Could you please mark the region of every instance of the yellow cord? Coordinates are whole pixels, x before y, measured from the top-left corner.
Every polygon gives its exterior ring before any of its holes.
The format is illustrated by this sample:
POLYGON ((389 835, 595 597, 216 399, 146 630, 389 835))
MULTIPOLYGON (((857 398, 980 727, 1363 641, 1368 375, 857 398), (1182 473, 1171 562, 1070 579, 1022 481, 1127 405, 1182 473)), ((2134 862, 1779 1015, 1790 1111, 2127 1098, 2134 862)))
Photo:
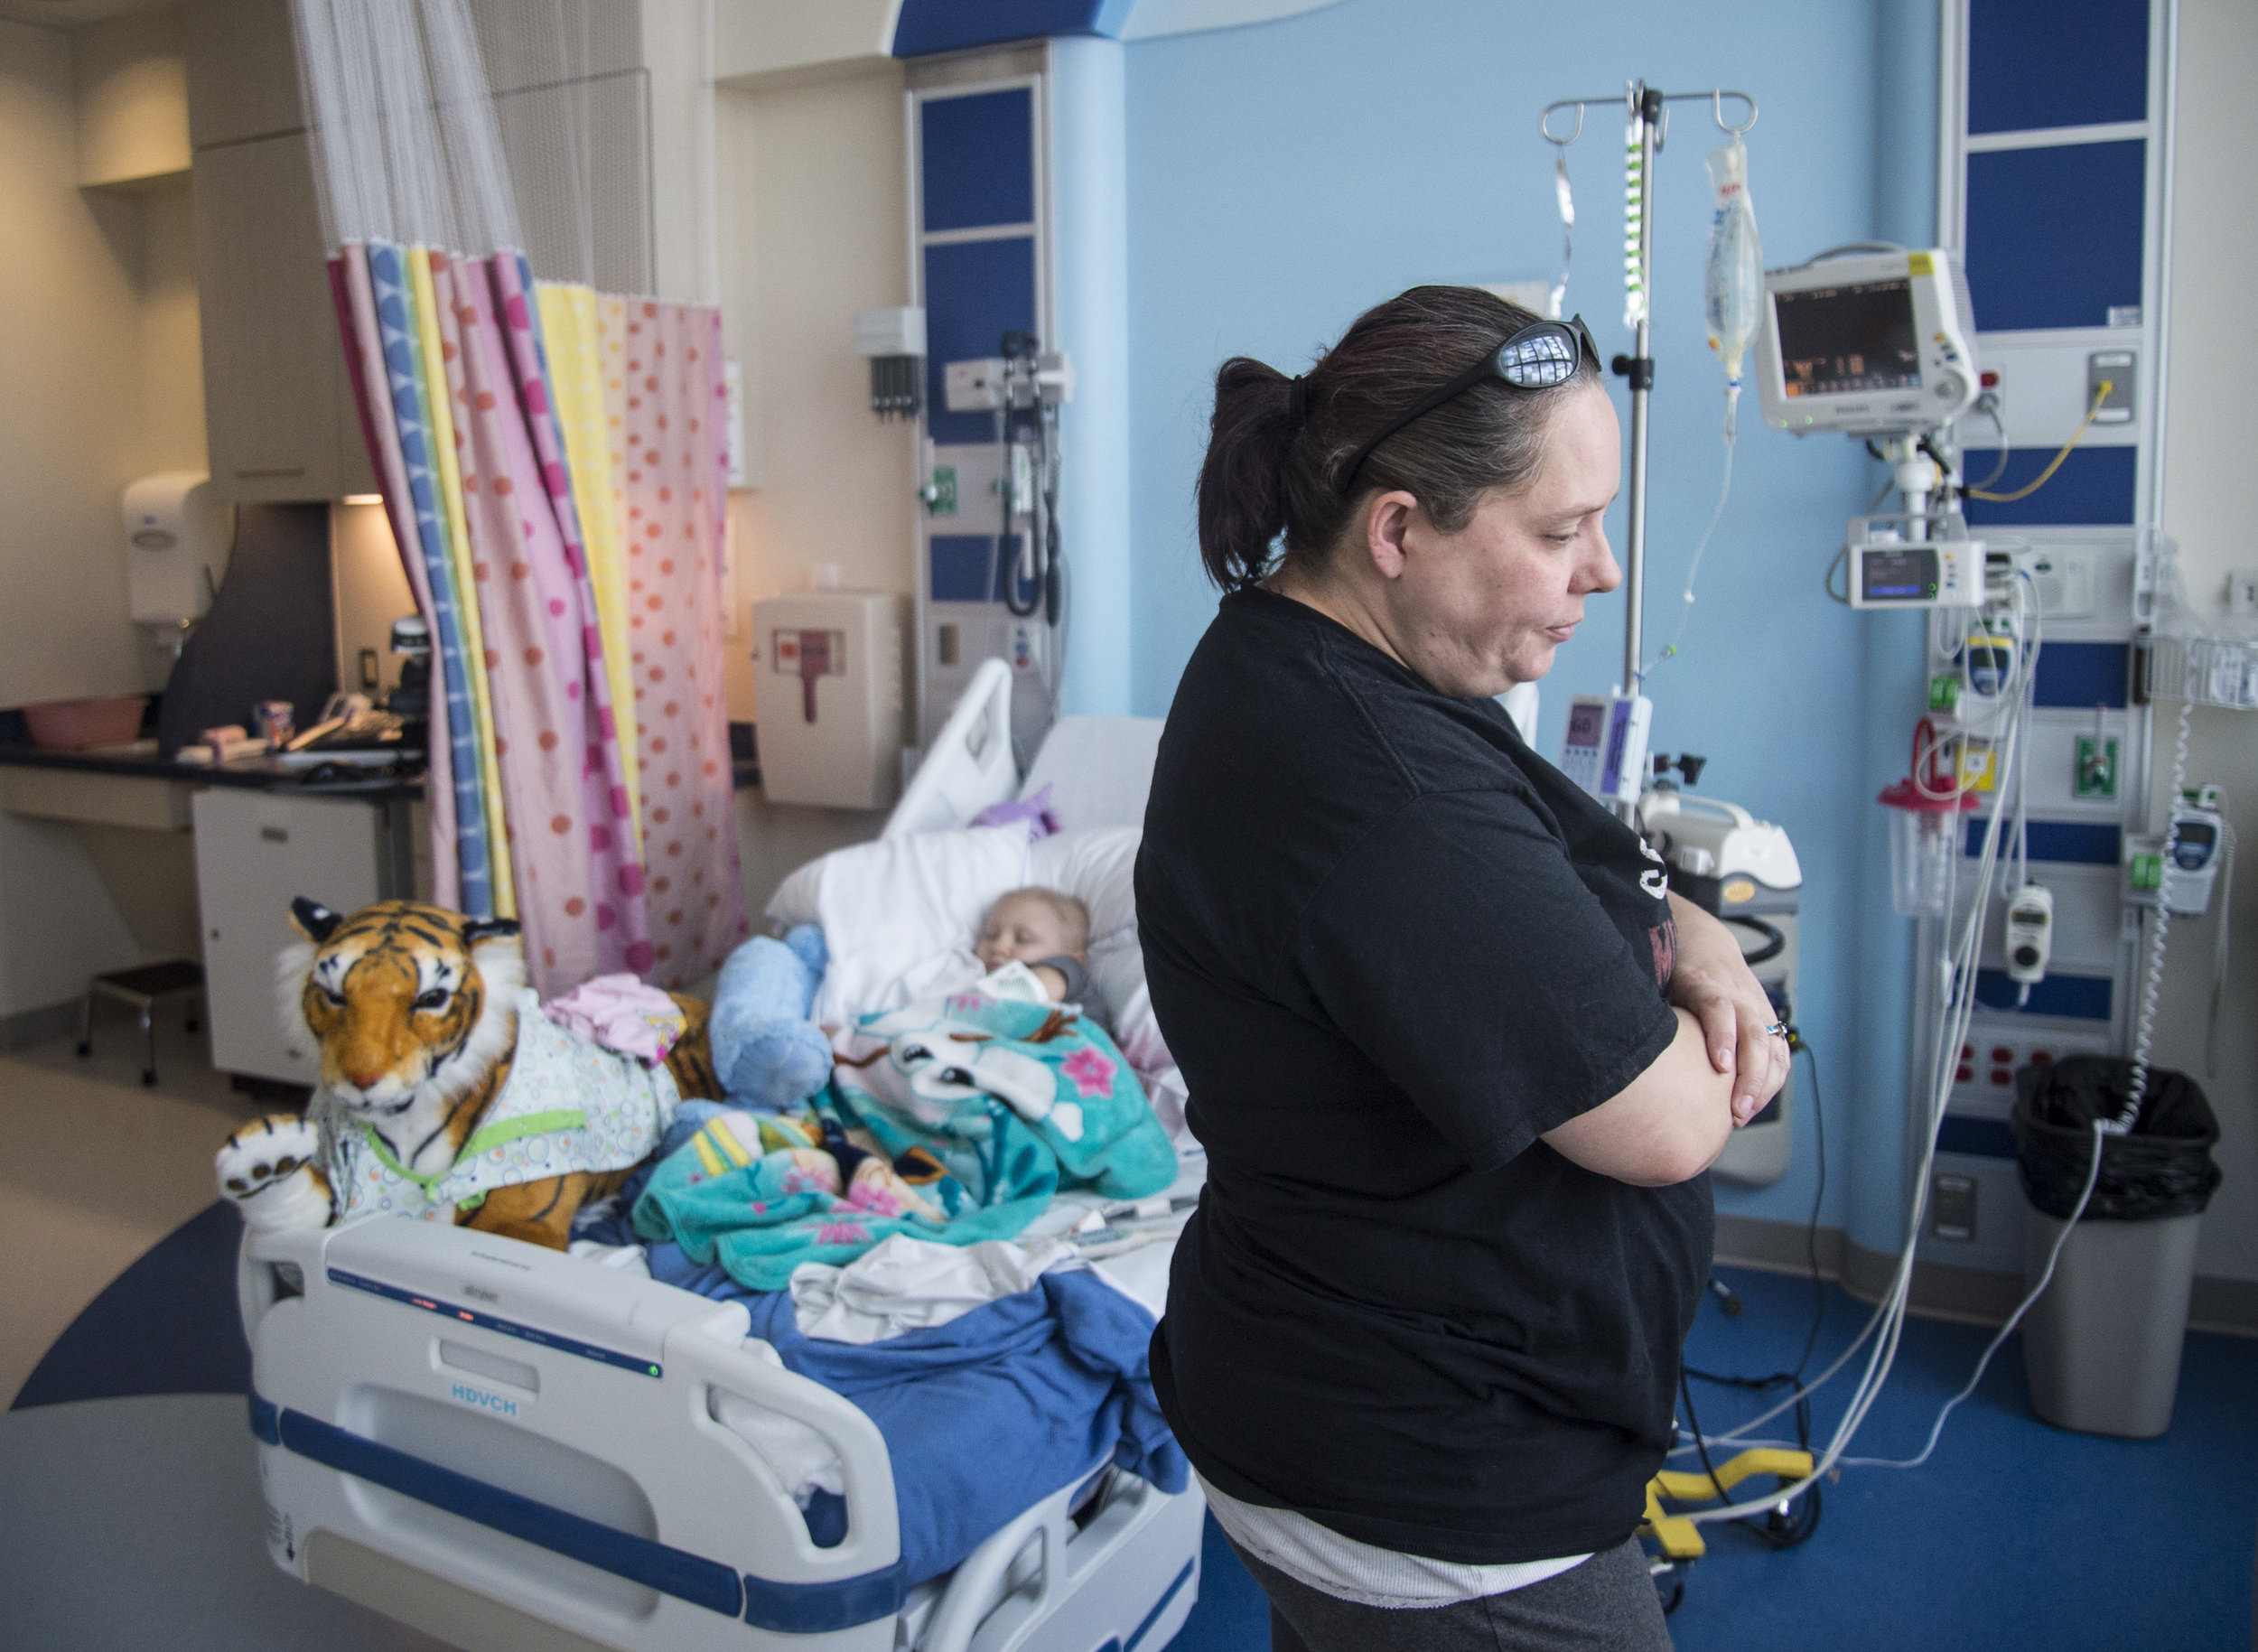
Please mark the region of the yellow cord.
POLYGON ((2034 493, 2052 477, 2088 429, 2114 387, 2112 381, 2104 378, 2098 382, 2094 401, 2084 420, 2068 441, 2033 481, 2012 492, 2000 493, 1970 488, 1964 490, 1964 497, 1987 502, 2004 503, 2017 502, 2034 493))

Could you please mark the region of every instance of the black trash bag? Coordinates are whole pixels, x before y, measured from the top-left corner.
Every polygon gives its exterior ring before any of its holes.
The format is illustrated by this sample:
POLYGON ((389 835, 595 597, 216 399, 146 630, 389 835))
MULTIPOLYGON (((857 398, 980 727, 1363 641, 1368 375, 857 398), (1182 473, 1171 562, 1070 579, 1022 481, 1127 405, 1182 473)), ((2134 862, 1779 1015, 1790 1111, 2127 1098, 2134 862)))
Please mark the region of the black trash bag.
MULTIPOLYGON (((2141 1111, 2130 1134, 2105 1137, 2101 1169, 2083 1219, 2148 1220, 2200 1213, 2223 1177, 2210 1153, 2220 1135, 2216 1117, 2200 1087, 2184 1074, 2151 1066, 2141 1111)), ((2115 1118, 2130 1095, 2132 1062, 2119 1058, 2077 1056, 2019 1069, 2011 1127, 2019 1147, 2020 1180, 2033 1207, 2056 1220, 2069 1220, 2092 1166, 2095 1118, 2115 1118)))

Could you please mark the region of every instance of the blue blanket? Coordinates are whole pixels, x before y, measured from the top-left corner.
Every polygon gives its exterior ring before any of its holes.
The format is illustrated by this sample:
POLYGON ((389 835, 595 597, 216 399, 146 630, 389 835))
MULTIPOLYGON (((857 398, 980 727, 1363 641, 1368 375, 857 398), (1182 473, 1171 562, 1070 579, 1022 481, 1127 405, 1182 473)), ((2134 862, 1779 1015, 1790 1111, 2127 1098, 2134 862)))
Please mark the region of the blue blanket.
MULTIPOLYGON (((912 1584, 952 1569, 993 1532, 1089 1468, 1109 1461, 1173 1494, 1188 1485, 1188 1463, 1156 1405, 1146 1362, 1152 1321, 1143 1309, 1087 1271, 1052 1272, 1030 1289, 978 1308, 948 1323, 863 1345, 809 1339, 798 1330, 789 1292, 756 1293, 737 1285, 719 1265, 697 1266, 670 1242, 648 1251, 653 1277, 719 1301, 742 1301, 751 1313, 751 1334, 773 1345, 788 1367, 851 1399, 872 1420, 886 1441, 894 1471, 901 1548, 912 1584)), ((837 1501, 819 1493, 808 1514, 811 1534, 818 1543, 843 1535, 837 1501)))

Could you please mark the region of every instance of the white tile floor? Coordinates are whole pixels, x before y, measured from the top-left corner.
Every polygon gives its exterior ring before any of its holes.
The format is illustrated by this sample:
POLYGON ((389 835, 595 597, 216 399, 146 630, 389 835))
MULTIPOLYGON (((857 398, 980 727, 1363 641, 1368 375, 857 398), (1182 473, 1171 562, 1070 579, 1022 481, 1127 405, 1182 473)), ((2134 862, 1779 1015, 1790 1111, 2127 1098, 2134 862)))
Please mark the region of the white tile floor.
POLYGON ((145 1251, 216 1198, 210 1162, 219 1142, 238 1124, 270 1109, 269 1105, 237 1092, 210 1067, 204 1035, 186 1033, 178 1005, 160 1012, 156 1088, 141 1085, 142 1043, 133 1018, 120 1006, 98 1006, 93 1057, 78 1059, 75 1036, 0 1055, 0 1395, 11 1400, 52 1341, 105 1286, 145 1251))

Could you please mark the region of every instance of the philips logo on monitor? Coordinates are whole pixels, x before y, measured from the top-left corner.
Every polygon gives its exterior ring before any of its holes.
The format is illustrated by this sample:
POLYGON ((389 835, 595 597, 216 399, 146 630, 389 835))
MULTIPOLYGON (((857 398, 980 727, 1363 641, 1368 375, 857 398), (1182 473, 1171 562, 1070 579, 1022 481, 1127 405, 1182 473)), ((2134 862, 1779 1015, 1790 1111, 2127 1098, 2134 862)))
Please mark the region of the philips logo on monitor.
POLYGON ((460 1403, 507 1417, 516 1417, 519 1413, 519 1401, 462 1382, 451 1384, 450 1395, 460 1403))

